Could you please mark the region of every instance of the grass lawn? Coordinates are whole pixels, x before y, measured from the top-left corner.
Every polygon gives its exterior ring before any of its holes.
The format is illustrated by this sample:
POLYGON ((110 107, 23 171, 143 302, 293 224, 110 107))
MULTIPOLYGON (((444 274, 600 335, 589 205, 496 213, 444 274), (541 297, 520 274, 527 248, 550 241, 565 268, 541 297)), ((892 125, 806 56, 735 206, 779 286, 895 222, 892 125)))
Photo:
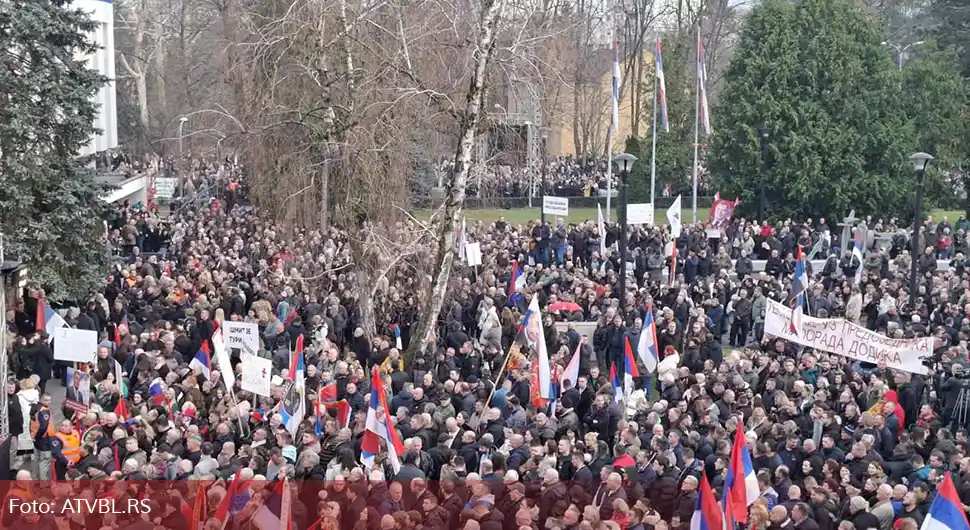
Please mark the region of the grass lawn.
MULTIPOLYGON (((494 222, 503 216, 509 224, 525 224, 540 217, 539 208, 519 208, 517 209, 468 209, 463 211, 469 221, 481 221, 487 223, 494 222)), ((567 223, 576 223, 597 219, 597 212, 595 208, 569 208, 569 215, 564 218, 567 223)), ((955 222, 965 212, 957 210, 932 210, 930 213, 935 221, 940 221, 945 215, 951 224, 955 222)), ((654 219, 661 224, 666 224, 666 209, 655 209, 654 219)), ((416 218, 423 220, 429 218, 432 212, 431 210, 418 210, 413 212, 416 218)), ((698 208, 698 220, 706 220, 709 212, 709 207, 698 208)), ((682 219, 688 223, 692 221, 691 209, 682 209, 682 219)), ((614 207, 610 219, 615 221, 617 217, 617 211, 614 207)), ((547 215, 547 221, 555 219, 554 217, 547 215)))

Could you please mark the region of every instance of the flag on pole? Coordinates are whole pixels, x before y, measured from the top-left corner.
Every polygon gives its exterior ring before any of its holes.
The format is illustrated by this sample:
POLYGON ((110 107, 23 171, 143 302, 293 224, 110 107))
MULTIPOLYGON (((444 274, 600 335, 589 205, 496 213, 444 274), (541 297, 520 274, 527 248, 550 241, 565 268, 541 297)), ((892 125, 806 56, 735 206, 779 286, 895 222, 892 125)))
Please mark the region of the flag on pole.
POLYGON ((512 269, 510 277, 509 292, 510 295, 517 292, 525 287, 526 283, 526 279, 521 270, 517 260, 512 262, 512 269))
POLYGON ((303 352, 303 337, 301 334, 297 340, 296 349, 291 359, 291 363, 287 375, 289 381, 283 400, 280 404, 280 412, 283 424, 294 438, 297 436, 298 430, 306 414, 305 381, 305 364, 303 352))
POLYGON ((533 403, 538 408, 544 407, 550 398, 551 380, 551 369, 542 322, 542 317, 539 305, 538 296, 533 296, 529 306, 524 324, 524 331, 526 340, 530 348, 534 353, 534 359, 532 363, 530 383, 533 403))
POLYGON ((639 377, 639 372, 636 363, 629 337, 624 337, 625 356, 624 369, 624 393, 628 394, 634 391, 634 378, 639 377))
MULTIPOLYGON (((861 276, 863 268, 863 250, 864 246, 863 239, 863 231, 857 227, 854 239, 854 245, 852 251, 853 256, 859 260, 859 265, 855 274, 855 283, 859 283, 861 280, 861 276)), ((912 256, 913 259, 917 259, 919 256, 912 256)))
POLYGON ((795 257, 796 263, 792 281, 790 305, 791 303, 790 331, 797 336, 801 321, 801 317, 804 313, 805 295, 808 285, 808 280, 804 256, 800 245, 796 245, 795 257))
POLYGON ((604 219, 601 207, 599 203, 597 203, 597 228, 599 233, 600 241, 600 254, 601 258, 605 256, 606 252, 606 233, 604 219))
POLYGON ((59 328, 68 326, 66 321, 56 312, 48 306, 44 298, 37 299, 36 319, 36 331, 44 331, 49 335, 48 342, 52 340, 54 331, 59 328))
POLYGON ((614 362, 611 362, 610 370, 609 375, 610 382, 614 390, 614 402, 619 403, 623 398, 623 392, 620 381, 618 373, 614 362))
POLYGON ((379 367, 375 365, 372 371, 370 399, 367 414, 365 431, 361 439, 361 461, 367 469, 373 469, 376 464, 376 457, 380 450, 381 441, 385 442, 388 457, 395 473, 399 471, 401 467, 400 458, 404 451, 404 446, 393 426, 386 396, 380 376, 379 367))
POLYGON ((720 507, 719 507, 708 480, 706 474, 702 473, 700 486, 700 490, 690 524, 690 530, 722 530, 723 521, 720 507))
POLYGON ((706 84, 707 78, 703 43, 698 32, 697 53, 697 70, 699 98, 699 108, 697 109, 699 122, 699 128, 700 134, 706 136, 710 135, 711 131, 708 102, 706 91, 706 84))
POLYGON ((957 492, 950 472, 946 472, 943 480, 936 488, 937 493, 932 502, 920 530, 966 530, 970 528, 966 514, 963 509, 963 504, 957 492))
POLYGON ((657 338, 655 317, 652 309, 652 305, 648 305, 646 313, 643 319, 643 326, 638 341, 638 354, 644 365, 647 372, 652 373, 656 371, 659 361, 659 344, 657 338))
POLYGON ((668 209, 666 213, 666 216, 670 225, 672 239, 676 239, 680 237, 682 229, 681 217, 682 211, 682 200, 681 195, 679 195, 668 209))
POLYGON ((621 78, 620 67, 618 57, 618 41, 614 40, 613 47, 612 83, 612 118, 611 127, 614 132, 618 130, 619 122, 619 105, 621 78))
POLYGON ((560 386, 564 381, 569 380, 572 388, 576 386, 579 374, 580 362, 580 354, 583 345, 581 341, 577 346, 577 347, 571 359, 565 368, 561 373, 560 378, 560 386))
POLYGON ((656 41, 655 58, 655 64, 657 83, 657 100, 660 112, 661 124, 664 132, 669 132, 668 111, 666 96, 665 79, 663 68, 662 51, 662 41, 659 37, 656 41))
POLYGON ((193 370, 198 369, 203 374, 206 379, 210 379, 211 365, 211 357, 209 351, 208 341, 203 341, 201 346, 194 357, 189 364, 189 368, 193 370))
POLYGON ((727 528, 734 528, 736 523, 746 524, 748 507, 754 503, 760 495, 760 491, 743 430, 739 425, 737 429, 723 488, 722 502, 724 507, 727 528))
POLYGON ((457 250, 459 258, 467 263, 466 249, 467 243, 467 232, 466 217, 463 216, 460 228, 456 239, 458 247, 457 250))

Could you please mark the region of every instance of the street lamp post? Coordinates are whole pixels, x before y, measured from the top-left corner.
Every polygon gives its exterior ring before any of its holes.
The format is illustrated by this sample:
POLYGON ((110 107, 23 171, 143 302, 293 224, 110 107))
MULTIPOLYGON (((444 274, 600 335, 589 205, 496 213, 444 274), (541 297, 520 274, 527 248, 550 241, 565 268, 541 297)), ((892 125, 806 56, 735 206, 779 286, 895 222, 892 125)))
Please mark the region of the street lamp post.
POLYGON ((616 156, 615 160, 619 174, 619 217, 620 227, 619 242, 620 266, 618 291, 619 289, 619 307, 623 320, 626 320, 626 286, 627 236, 627 214, 628 198, 627 194, 628 184, 628 179, 634 163, 638 158, 626 152, 616 156))
POLYGON ((903 67, 903 62, 906 52, 912 47, 924 44, 924 41, 917 41, 901 47, 902 46, 897 45, 884 41, 881 44, 893 48, 897 53, 897 68, 901 71, 903 67))
POLYGON ((541 223, 544 225, 546 221, 544 207, 544 199, 546 195, 546 188, 547 180, 546 169, 547 163, 546 159, 547 155, 547 145, 548 133, 544 130, 541 135, 541 150, 542 150, 540 159, 541 167, 541 198, 542 202, 540 210, 541 214, 541 223))
POLYGON ((764 125, 758 128, 761 156, 761 175, 759 181, 759 192, 758 219, 759 225, 763 224, 765 220, 765 180, 767 172, 767 150, 769 135, 768 127, 764 125))
POLYGON ((182 116, 179 120, 178 136, 179 150, 179 155, 181 156, 183 152, 183 128, 184 124, 188 121, 188 117, 182 116))
POLYGON ((919 232, 922 222, 922 205, 925 176, 925 171, 928 164, 935 158, 924 152, 919 152, 910 156, 909 159, 914 169, 919 174, 916 189, 916 198, 913 233, 912 234, 912 243, 910 295, 910 305, 913 311, 915 311, 918 275, 918 267, 917 263, 923 249, 919 248, 919 232))

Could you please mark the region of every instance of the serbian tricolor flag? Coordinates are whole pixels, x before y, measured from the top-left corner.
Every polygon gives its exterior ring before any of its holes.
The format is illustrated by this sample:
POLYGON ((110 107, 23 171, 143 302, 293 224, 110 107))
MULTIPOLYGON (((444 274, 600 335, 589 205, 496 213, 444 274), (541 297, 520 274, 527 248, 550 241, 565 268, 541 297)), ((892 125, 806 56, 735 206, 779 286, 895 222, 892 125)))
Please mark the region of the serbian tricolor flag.
POLYGON ((614 402, 619 403, 623 398, 623 392, 618 373, 615 364, 611 362, 610 370, 609 374, 609 378, 614 390, 614 402))
POLYGON ((240 472, 236 472, 225 494, 215 512, 212 516, 221 523, 221 528, 225 528, 230 518, 233 499, 236 493, 240 491, 242 485, 240 472))
POLYGON ((657 107, 659 116, 661 120, 661 126, 664 132, 669 132, 668 108, 667 104, 665 78, 663 67, 662 52, 662 41, 659 37, 656 41, 655 56, 656 84, 657 107))
POLYGON ((36 331, 44 331, 50 336, 48 342, 52 339, 54 331, 59 328, 67 326, 66 321, 57 313, 47 305, 44 298, 37 299, 36 320, 36 331))
POLYGON ((395 338, 395 348, 399 350, 399 351, 403 349, 400 326, 397 324, 391 324, 390 328, 395 338))
POLYGON ((722 514, 705 473, 702 473, 700 487, 700 491, 696 503, 690 525, 690 530, 722 530, 723 526, 722 514))
POLYGON ((319 388, 319 401, 324 402, 332 402, 337 400, 337 386, 336 382, 331 382, 319 388))
POLYGON ((525 277, 522 273, 518 262, 517 260, 512 263, 512 269, 510 277, 509 290, 509 294, 515 293, 525 287, 526 281, 525 277))
POLYGON ((634 378, 640 377, 631 345, 628 337, 624 337, 625 356, 624 369, 624 391, 626 395, 633 391, 634 387, 634 378))
POLYGON ((161 404, 165 401, 164 390, 164 382, 160 377, 156 377, 151 383, 149 389, 149 393, 152 400, 154 402, 157 404, 161 404))
POLYGON ((967 530, 970 526, 961 500, 958 495, 950 472, 946 472, 943 480, 936 488, 937 493, 934 498, 922 525, 920 530, 967 530))
POLYGON ((760 494, 760 490, 748 449, 742 426, 739 422, 723 487, 722 501, 724 508, 727 528, 734 528, 736 523, 746 524, 748 515, 748 507, 756 501, 760 494))
POLYGON ((272 489, 270 494, 264 503, 251 518, 251 522, 260 530, 292 530, 291 506, 292 502, 288 479, 276 481, 276 485, 272 489))
POLYGON ((209 350, 208 341, 203 341, 201 346, 194 358, 190 361, 189 366, 190 369, 198 369, 208 379, 210 378, 211 368, 211 358, 209 350))
POLYGON ((304 338, 302 334, 297 337, 296 344, 296 348, 291 357, 287 377, 290 381, 299 382, 302 384, 305 378, 305 365, 303 356, 304 346, 304 338))
POLYGON ((552 380, 550 363, 545 338, 538 296, 533 296, 527 312, 524 324, 524 332, 527 343, 534 353, 531 369, 530 387, 531 391, 531 402, 540 409, 546 406, 550 398, 551 384, 552 380))
POLYGON ((404 446, 396 430, 394 429, 385 392, 380 375, 379 367, 375 365, 372 371, 371 392, 364 433, 361 439, 361 461, 367 469, 373 469, 376 464, 376 458, 380 451, 381 441, 385 444, 388 457, 395 473, 399 471, 401 467, 400 458, 404 451, 404 446))

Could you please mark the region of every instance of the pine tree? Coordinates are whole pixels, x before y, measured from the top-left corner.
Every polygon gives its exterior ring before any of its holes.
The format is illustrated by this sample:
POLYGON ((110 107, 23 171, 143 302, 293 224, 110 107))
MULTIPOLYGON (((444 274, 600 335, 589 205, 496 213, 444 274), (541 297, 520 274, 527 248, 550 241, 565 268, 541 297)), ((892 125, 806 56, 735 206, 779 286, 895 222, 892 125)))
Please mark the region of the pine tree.
POLYGON ((99 198, 106 190, 96 182, 86 160, 78 157, 79 150, 92 138, 96 108, 92 98, 107 80, 87 66, 85 58, 98 48, 87 36, 96 26, 84 12, 71 8, 69 0, 18 0, 0 5, 0 226, 5 238, 7 259, 17 259, 29 265, 32 279, 47 290, 48 296, 55 299, 82 297, 98 286, 105 272, 102 214, 107 205, 99 198))

